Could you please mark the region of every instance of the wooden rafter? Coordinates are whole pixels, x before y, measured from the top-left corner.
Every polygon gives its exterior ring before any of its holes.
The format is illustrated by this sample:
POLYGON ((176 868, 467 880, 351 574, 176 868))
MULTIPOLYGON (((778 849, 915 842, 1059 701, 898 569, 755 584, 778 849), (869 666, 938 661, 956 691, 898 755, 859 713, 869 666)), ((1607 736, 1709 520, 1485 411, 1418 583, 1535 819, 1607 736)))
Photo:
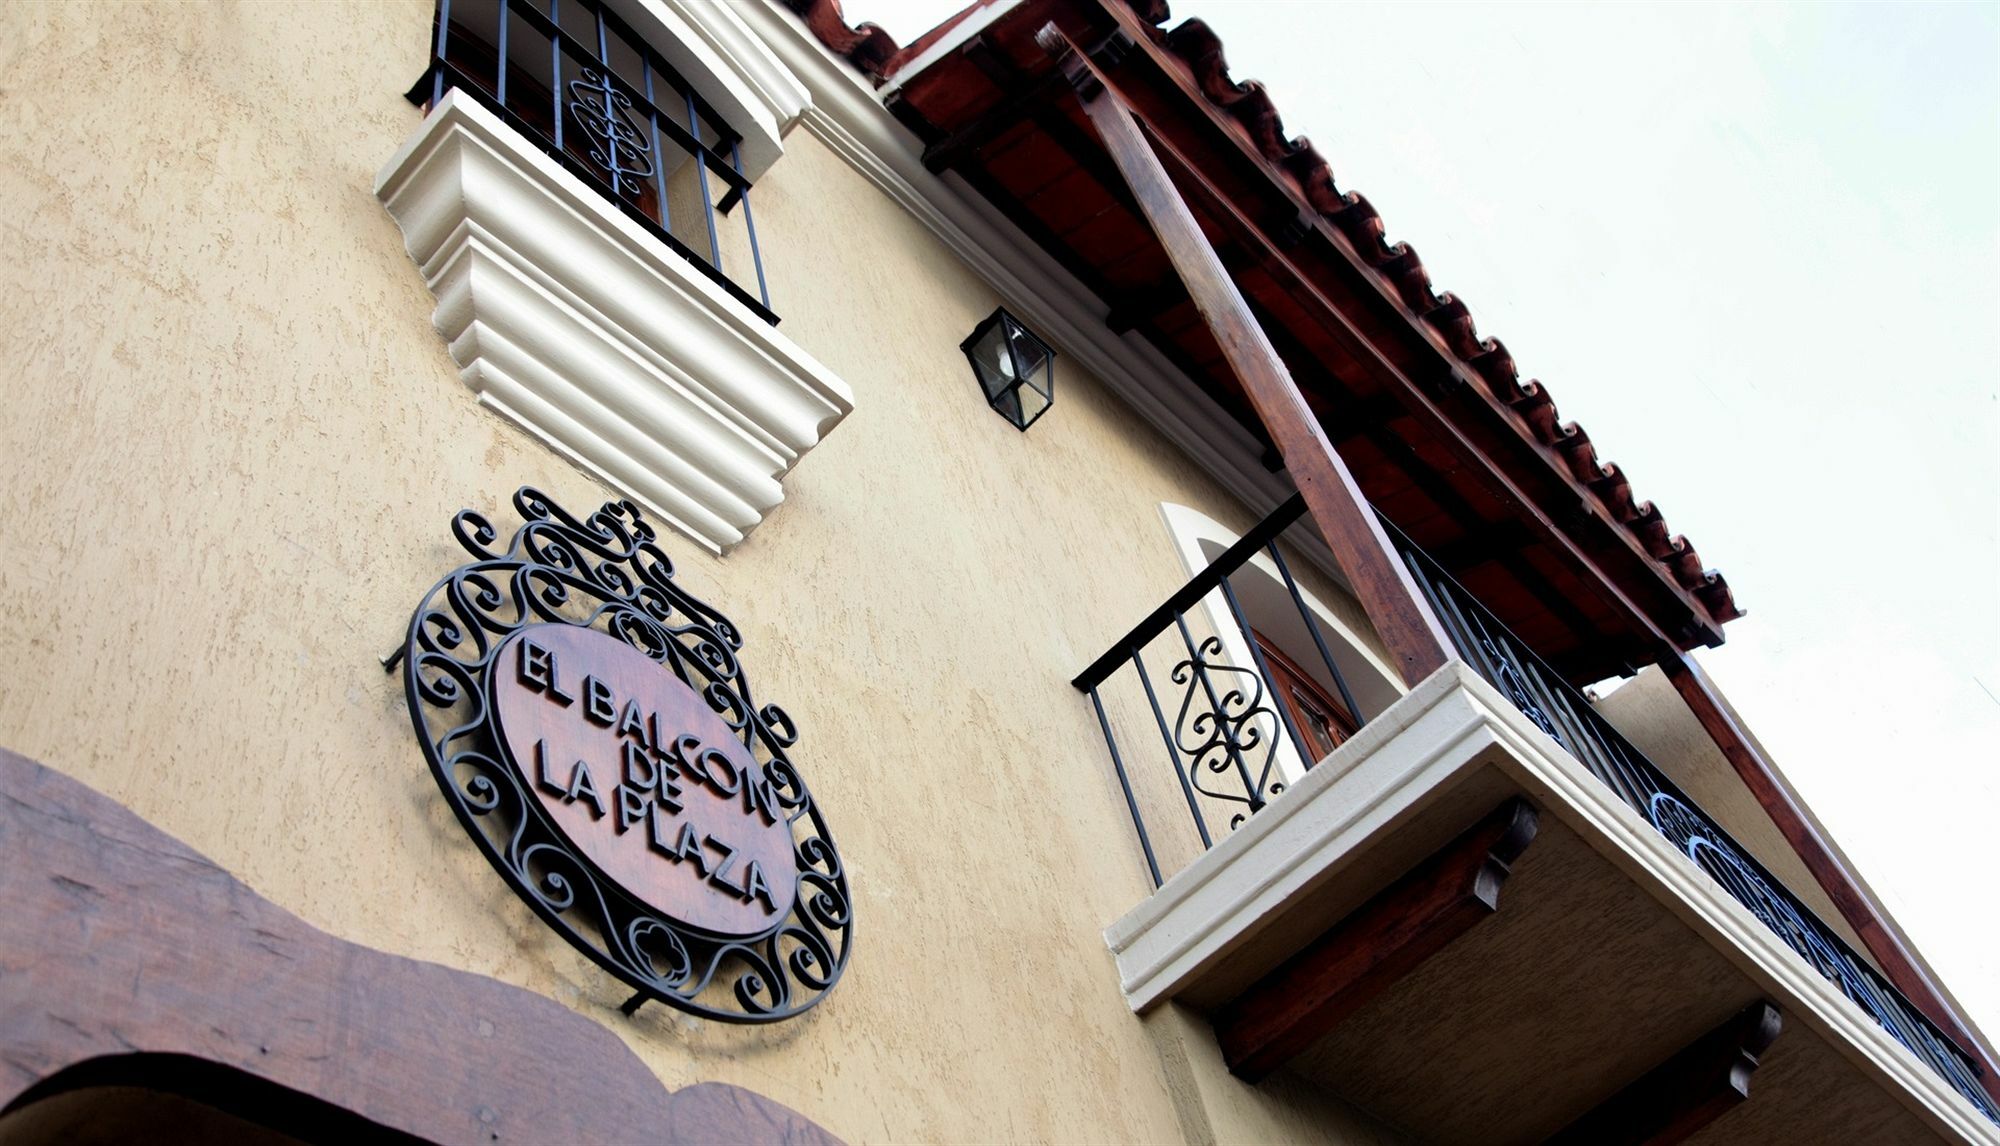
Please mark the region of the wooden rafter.
POLYGON ((1761 1000, 1693 1042, 1546 1140, 1545 1146, 1671 1146, 1685 1140, 1749 1098, 1751 1077, 1783 1028, 1778 1007, 1761 1000))
POLYGON ((1438 951, 1497 910, 1501 886, 1538 829, 1538 813, 1524 800, 1516 798, 1505 804, 1362 905, 1275 970, 1264 976, 1212 1016, 1228 1069, 1245 1080, 1256 1081, 1290 1060, 1438 951))
POLYGON ((1979 1044, 1966 1031, 1940 991, 1897 936, 1878 915, 1860 885, 1776 775, 1745 730, 1737 722, 1704 673, 1691 658, 1676 652, 1662 658, 1661 666, 1687 706, 1868 949, 1887 978, 1971 1058, 1983 1065, 1981 1087, 2000 1102, 2000 1078, 1979 1044))
POLYGON ((1037 40, 1056 56, 1128 188, 1154 230, 1284 460, 1313 519, 1407 685, 1414 685, 1447 663, 1449 643, 1345 465, 1336 452, 1232 278, 1153 151, 1123 98, 1105 84, 1102 73, 1051 24, 1037 40))

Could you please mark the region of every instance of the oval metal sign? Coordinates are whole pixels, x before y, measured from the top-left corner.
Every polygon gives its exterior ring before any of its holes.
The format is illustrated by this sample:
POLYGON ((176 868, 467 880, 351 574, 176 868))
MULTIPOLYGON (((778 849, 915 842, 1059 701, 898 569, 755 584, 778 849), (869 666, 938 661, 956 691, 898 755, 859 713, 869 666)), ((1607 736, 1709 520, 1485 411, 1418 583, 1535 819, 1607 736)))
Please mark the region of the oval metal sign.
POLYGON ((725 1021, 767 1022, 797 1014, 826 995, 844 970, 852 945, 851 901, 841 860, 819 809, 788 753, 798 732, 780 706, 756 703, 738 657, 743 640, 725 616, 680 588, 650 526, 629 502, 609 503, 586 519, 575 518, 531 488, 513 498, 524 522, 501 550, 492 524, 468 509, 451 523, 455 538, 475 558, 437 582, 417 610, 399 653, 413 723, 444 798, 481 851, 528 905, 565 939, 638 991, 624 1006, 628 1014, 649 999, 725 1021))
POLYGON ((523 628, 501 645, 490 669, 494 724, 518 781, 540 803, 564 838, 583 856, 635 897, 694 928, 725 936, 752 936, 767 930, 793 907, 792 838, 772 785, 735 733, 693 690, 632 646, 597 630, 546 624, 523 628))

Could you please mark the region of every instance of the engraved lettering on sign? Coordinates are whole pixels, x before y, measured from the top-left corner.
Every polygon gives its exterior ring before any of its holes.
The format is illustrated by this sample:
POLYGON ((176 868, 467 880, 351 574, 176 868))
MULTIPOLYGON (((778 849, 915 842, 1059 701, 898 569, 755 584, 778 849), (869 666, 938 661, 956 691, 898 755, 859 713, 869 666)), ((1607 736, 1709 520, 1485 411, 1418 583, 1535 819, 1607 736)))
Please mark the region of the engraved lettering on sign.
POLYGON ((519 645, 518 670, 520 683, 533 690, 541 692, 562 705, 571 704, 574 698, 562 692, 557 682, 557 666, 553 654, 530 639, 522 639, 519 645))
POLYGON ((627 891, 663 914, 716 935, 747 936, 764 932, 791 910, 798 888, 790 877, 773 884, 770 873, 794 871, 793 835, 769 776, 737 735, 693 688, 636 649, 601 631, 560 625, 533 625, 509 638, 516 648, 496 658, 493 676, 494 725, 517 770, 552 825, 587 859, 627 891))

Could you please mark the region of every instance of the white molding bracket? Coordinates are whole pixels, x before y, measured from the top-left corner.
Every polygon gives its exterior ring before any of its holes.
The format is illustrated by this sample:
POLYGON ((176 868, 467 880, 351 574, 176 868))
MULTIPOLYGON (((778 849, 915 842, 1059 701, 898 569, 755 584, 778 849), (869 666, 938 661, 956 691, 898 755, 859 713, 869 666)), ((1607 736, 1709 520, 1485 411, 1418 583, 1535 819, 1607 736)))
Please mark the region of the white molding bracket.
POLYGON ((509 128, 477 101, 453 90, 377 175, 375 193, 394 217, 438 304, 433 321, 478 398, 718 554, 741 541, 784 497, 779 479, 853 407, 848 385, 509 128))

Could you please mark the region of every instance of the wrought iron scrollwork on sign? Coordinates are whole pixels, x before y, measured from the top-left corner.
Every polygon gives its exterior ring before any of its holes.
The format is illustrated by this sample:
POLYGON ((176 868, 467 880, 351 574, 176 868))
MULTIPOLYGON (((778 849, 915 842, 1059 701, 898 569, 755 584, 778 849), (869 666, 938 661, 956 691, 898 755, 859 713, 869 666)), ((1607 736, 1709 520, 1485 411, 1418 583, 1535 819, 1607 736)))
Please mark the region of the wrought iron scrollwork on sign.
POLYGON ((610 176, 612 185, 621 195, 636 196, 655 170, 651 147, 644 135, 627 116, 632 104, 630 97, 616 87, 604 72, 594 68, 584 68, 580 78, 569 83, 571 98, 568 109, 589 138, 588 158, 610 176))
POLYGON ((1185 687, 1175 726, 1175 745, 1189 757, 1188 780, 1201 795, 1247 806, 1230 818, 1232 830, 1285 789, 1282 781, 1273 778, 1276 757, 1278 716, 1265 702, 1262 677, 1256 672, 1225 661, 1221 641, 1212 635, 1195 646, 1192 655, 1173 666, 1172 681, 1185 687), (1216 788, 1203 781, 1234 773, 1238 789, 1216 788))
POLYGON ((842 863, 821 812, 789 756, 799 730, 778 705, 756 703, 739 658, 744 640, 725 616, 680 587, 652 529, 629 501, 611 502, 582 520, 525 486, 513 498, 523 522, 502 550, 492 523, 469 509, 454 517, 451 533, 474 560, 450 572, 423 597, 399 654, 411 719, 435 778, 458 819, 499 873, 545 922, 590 958, 636 990, 627 1013, 649 999, 724 1022, 767 1022, 794 1016, 825 997, 848 962, 852 941, 851 901, 842 863))

